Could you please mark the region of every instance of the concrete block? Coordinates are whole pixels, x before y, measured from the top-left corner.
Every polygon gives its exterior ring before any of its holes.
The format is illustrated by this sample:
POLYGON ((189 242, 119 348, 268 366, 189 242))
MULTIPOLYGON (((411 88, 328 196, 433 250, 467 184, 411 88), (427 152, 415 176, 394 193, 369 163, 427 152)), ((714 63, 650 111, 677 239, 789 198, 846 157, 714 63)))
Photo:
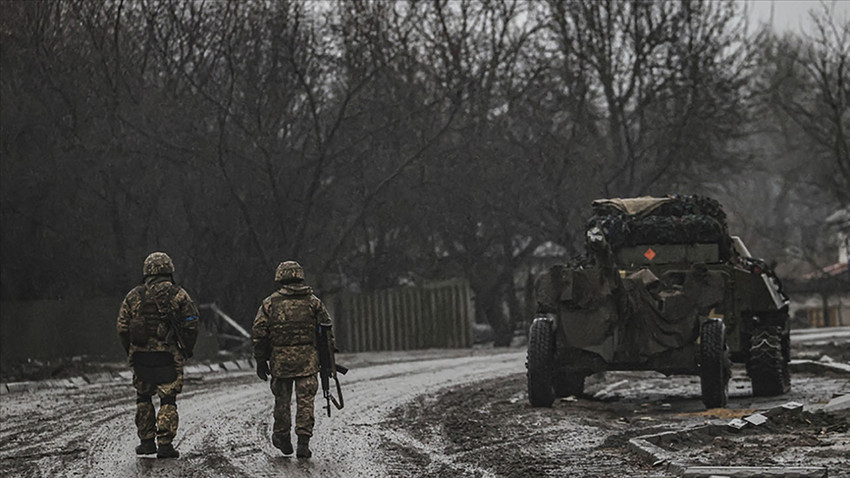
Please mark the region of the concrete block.
POLYGON ((132 380, 133 374, 133 372, 128 370, 129 371, 123 371, 118 373, 119 377, 124 380, 132 380))
POLYGON ((222 369, 218 366, 220 365, 216 364, 208 363, 209 364, 205 364, 202 366, 206 367, 208 372, 220 372, 222 369))
POLYGON ((744 428, 748 425, 748 422, 738 418, 732 420, 726 425, 729 427, 736 430, 740 430, 744 428))
POLYGON ((755 426, 761 425, 768 421, 768 418, 760 413, 756 413, 746 417, 745 416, 743 420, 755 426))
POLYGON ((712 477, 747 478, 791 477, 798 478, 827 478, 827 468, 823 467, 758 467, 736 466, 693 466, 686 468, 681 476, 684 478, 708 478, 712 477))
POLYGON ((675 456, 674 454, 648 441, 646 436, 634 438, 629 440, 628 446, 631 451, 638 455, 654 467, 663 466, 666 470, 675 474, 679 474, 684 471, 685 466, 674 460, 675 456))
POLYGON ((83 378, 89 383, 104 383, 109 382, 113 380, 113 378, 111 374, 107 372, 99 372, 97 373, 92 373, 83 375, 83 378))
POLYGON ((603 399, 608 396, 612 394, 613 391, 619 388, 628 384, 630 382, 627 380, 621 380, 607 386, 603 389, 599 391, 594 394, 594 398, 599 399, 603 399))
POLYGON ((823 410, 827 412, 832 412, 836 411, 843 410, 850 408, 850 393, 845 395, 839 396, 832 399, 823 407, 823 410))
POLYGON ((11 383, 7 383, 6 385, 8 389, 9 393, 18 393, 35 389, 33 382, 13 382, 11 383))
POLYGON ((841 375, 850 374, 850 364, 847 364, 839 362, 824 362, 809 360, 791 360, 789 363, 789 368, 792 372, 799 373, 807 373, 818 374, 831 373, 841 375))
POLYGON ((202 372, 202 368, 198 365, 192 365, 188 366, 184 366, 184 375, 200 375, 202 372))
POLYGON ((75 376, 77 377, 72 377, 68 379, 68 380, 73 388, 80 387, 86 385, 88 382, 81 376, 75 376))
POLYGON ((761 411, 762 414, 768 417, 785 416, 789 416, 798 415, 802 413, 804 409, 804 405, 800 402, 792 401, 779 406, 766 410, 761 411))
POLYGON ((8 387, 7 387, 6 383, 0 383, 0 395, 4 395, 9 393, 8 387))
POLYGON ((253 367, 247 359, 236 360, 235 362, 240 369, 243 370, 251 370, 254 368, 253 367))

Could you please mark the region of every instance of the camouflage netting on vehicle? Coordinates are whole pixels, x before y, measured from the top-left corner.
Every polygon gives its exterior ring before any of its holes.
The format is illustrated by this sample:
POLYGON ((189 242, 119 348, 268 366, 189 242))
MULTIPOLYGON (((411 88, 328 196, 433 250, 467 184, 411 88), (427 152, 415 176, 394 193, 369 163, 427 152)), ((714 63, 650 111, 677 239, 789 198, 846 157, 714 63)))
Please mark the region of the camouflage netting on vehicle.
POLYGON ((659 199, 658 204, 652 208, 637 214, 629 214, 613 200, 593 202, 594 214, 588 221, 587 230, 597 226, 604 234, 610 246, 615 250, 622 247, 650 244, 675 244, 716 243, 721 244, 721 254, 728 257, 729 237, 726 221, 726 215, 719 202, 710 198, 695 195, 683 196, 678 195, 659 199))

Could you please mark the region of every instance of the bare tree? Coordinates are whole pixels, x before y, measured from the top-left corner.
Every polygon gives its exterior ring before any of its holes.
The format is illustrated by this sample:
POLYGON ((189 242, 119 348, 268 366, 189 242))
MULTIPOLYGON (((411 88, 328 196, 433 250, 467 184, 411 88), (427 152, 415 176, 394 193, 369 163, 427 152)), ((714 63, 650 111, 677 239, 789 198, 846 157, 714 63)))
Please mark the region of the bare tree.
MULTIPOLYGON (((476 294, 478 319, 492 324, 505 345, 528 307, 527 274, 540 244, 557 243, 568 254, 579 252, 589 201, 599 195, 665 193, 676 187, 728 184, 729 164, 741 154, 739 138, 751 98, 744 95, 747 67, 735 2, 528 2, 524 0, 396 2, 353 0, 347 2, 126 0, 33 0, 0 3, 0 98, 2 165, 2 298, 12 299, 121 294, 138 275, 136 265, 153 248, 173 253, 182 278, 200 298, 212 298, 231 310, 250 311, 271 286, 270 271, 281 258, 299 258, 322 288, 378 289, 421 279, 467 276, 476 294)), ((818 119, 818 137, 847 130, 839 106, 786 94, 818 119)), ((835 35, 830 57, 803 71, 787 60, 789 72, 831 72, 847 42, 835 35)), ((812 74, 776 85, 775 92, 814 91, 812 74)), ((819 149, 821 161, 835 157, 844 147, 819 149)), ((803 190, 779 186, 792 204, 803 190)), ((830 96, 837 98, 841 77, 830 77, 830 96)), ((782 126, 800 131, 789 118, 782 126)), ((774 135, 763 140, 781 145, 774 135)))
MULTIPOLYGON (((791 120, 796 128, 806 134, 810 160, 824 164, 823 173, 818 180, 828 187, 830 194, 843 205, 850 204, 850 140, 847 135, 850 130, 850 51, 850 18, 840 18, 829 4, 824 3, 819 11, 814 9, 810 14, 815 33, 800 38, 790 37, 781 38, 770 37, 763 46, 768 63, 775 73, 766 87, 773 110, 791 120)), ((817 169, 816 165, 809 166, 817 169)))
POLYGON ((727 165, 728 152, 722 148, 733 137, 743 119, 739 107, 742 89, 745 85, 743 24, 735 19, 739 7, 732 2, 572 2, 550 1, 552 36, 559 48, 567 82, 579 97, 571 103, 580 107, 579 113, 590 118, 595 127, 587 130, 605 147, 597 153, 595 174, 602 178, 602 194, 639 195, 665 188, 702 167, 717 169, 727 165))

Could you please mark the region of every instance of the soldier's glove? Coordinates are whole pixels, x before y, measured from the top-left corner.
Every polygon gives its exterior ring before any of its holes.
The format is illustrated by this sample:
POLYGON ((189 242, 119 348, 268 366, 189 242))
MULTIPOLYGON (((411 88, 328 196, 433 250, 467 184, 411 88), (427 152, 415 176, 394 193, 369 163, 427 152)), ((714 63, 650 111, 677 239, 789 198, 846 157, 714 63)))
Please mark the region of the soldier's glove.
POLYGON ((267 381, 269 372, 269 367, 267 361, 263 360, 264 361, 257 361, 256 372, 257 370, 257 375, 262 381, 267 381))

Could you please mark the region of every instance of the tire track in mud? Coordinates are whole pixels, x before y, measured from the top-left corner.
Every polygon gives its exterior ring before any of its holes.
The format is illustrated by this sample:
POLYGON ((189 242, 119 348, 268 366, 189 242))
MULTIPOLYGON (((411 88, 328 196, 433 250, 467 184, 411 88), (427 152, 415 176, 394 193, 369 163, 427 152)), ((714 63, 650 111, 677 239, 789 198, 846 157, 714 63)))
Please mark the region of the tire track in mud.
POLYGON ((341 379, 347 406, 327 418, 321 393, 316 398, 316 425, 311 446, 315 455, 309 461, 284 456, 270 444, 273 398, 267 383, 259 381, 250 371, 207 376, 202 381, 188 380, 178 400, 180 423, 175 445, 182 455, 177 461, 135 456, 133 449, 138 442, 133 422, 135 403, 132 387, 129 383, 84 386, 79 389, 28 393, 16 397, 4 396, 0 429, 0 476, 135 476, 158 477, 189 476, 217 477, 232 476, 319 476, 372 477, 395 476, 391 458, 384 456, 386 440, 407 440, 402 436, 384 429, 388 412, 420 395, 435 392, 440 389, 516 373, 523 371, 524 351, 432 359, 358 367, 341 379), (41 419, 34 424, 31 418, 34 413, 41 419))
POLYGON ((10 468, 16 471, 7 476, 60 476, 64 473, 68 473, 63 464, 69 462, 84 462, 98 443, 91 439, 90 430, 105 426, 117 417, 124 415, 122 402, 129 403, 130 399, 118 399, 96 400, 95 397, 114 387, 110 384, 87 386, 85 391, 75 390, 66 391, 50 390, 33 393, 25 393, 20 396, 7 395, 3 398, 2 413, 2 424, 0 428, 0 475, 6 476, 6 470, 10 468), (21 410, 13 415, 10 410, 12 404, 21 410))

